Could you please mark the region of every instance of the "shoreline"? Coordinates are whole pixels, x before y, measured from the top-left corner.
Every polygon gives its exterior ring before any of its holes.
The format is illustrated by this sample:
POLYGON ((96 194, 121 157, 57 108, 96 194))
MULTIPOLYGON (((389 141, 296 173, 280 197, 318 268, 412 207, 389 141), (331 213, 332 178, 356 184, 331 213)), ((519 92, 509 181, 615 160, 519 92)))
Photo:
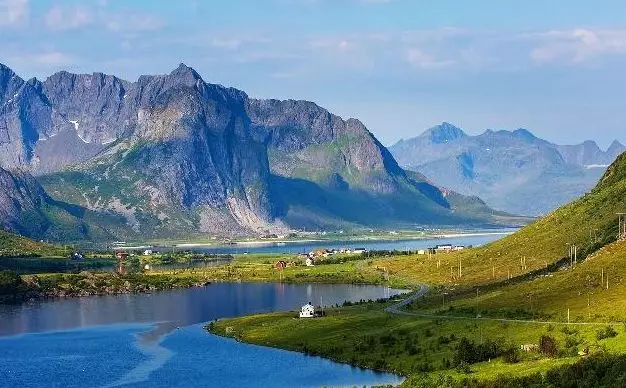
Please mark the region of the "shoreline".
POLYGON ((151 244, 142 244, 127 246, 122 246, 114 247, 113 250, 124 250, 158 248, 220 248, 254 246, 271 246, 276 244, 287 245, 293 244, 294 245, 312 243, 322 243, 327 242, 331 243, 338 242, 346 243, 361 242, 369 242, 406 241, 453 238, 491 236, 495 236, 499 235, 504 236, 514 233, 516 229, 510 231, 478 232, 454 232, 435 234, 413 235, 393 235, 387 236, 383 235, 373 236, 361 236, 342 238, 335 238, 299 239, 287 240, 283 239, 265 240, 234 241, 230 244, 211 242, 200 242, 196 243, 192 242, 166 245, 151 244))

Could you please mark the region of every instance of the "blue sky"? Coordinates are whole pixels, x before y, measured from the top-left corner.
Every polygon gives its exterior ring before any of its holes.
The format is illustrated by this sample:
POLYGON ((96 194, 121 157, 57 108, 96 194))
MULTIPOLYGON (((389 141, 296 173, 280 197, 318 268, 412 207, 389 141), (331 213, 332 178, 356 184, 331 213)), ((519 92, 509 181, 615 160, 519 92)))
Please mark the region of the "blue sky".
POLYGON ((434 124, 447 120, 474 134, 487 129, 527 128, 537 135, 559 143, 575 143, 592 138, 605 148, 614 138, 626 143, 626 4, 623 0, 552 0, 548 1, 466 0, 196 0, 159 1, 85 0, 0 0, 0 60, 24 77, 43 78, 60 69, 89 73, 100 70, 133 81, 141 74, 168 73, 182 61, 198 70, 206 81, 242 88, 252 97, 309 99, 344 117, 359 117, 385 145, 418 134, 434 124))

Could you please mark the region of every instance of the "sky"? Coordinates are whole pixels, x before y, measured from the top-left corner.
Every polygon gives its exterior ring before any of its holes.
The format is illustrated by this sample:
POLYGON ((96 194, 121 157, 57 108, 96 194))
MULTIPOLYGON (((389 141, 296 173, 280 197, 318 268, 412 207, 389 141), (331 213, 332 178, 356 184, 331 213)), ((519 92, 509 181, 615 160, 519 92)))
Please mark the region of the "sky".
POLYGON ((86 73, 103 72, 133 81, 140 75, 170 73, 181 61, 197 70, 205 81, 243 89, 250 97, 311 100, 341 116, 358 118, 386 145, 418 135, 430 127, 446 120, 472 134, 501 129, 527 128, 536 135, 561 144, 574 144, 591 138, 606 148, 614 138, 626 144, 626 1, 620 0, 471 0, 134 0, 0 0, 0 60, 24 78, 36 77, 42 79, 59 70, 86 73))

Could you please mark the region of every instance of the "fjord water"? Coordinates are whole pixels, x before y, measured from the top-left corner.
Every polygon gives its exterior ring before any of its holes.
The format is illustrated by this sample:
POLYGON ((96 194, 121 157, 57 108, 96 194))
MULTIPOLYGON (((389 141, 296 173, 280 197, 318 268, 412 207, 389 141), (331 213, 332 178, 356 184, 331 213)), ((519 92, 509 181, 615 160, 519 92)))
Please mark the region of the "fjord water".
POLYGON ((295 309, 308 301, 332 305, 348 300, 373 299, 395 295, 400 291, 378 286, 336 285, 295 285, 252 283, 218 283, 202 288, 179 290, 150 294, 93 297, 48 301, 0 307, 0 386, 75 387, 144 387, 192 387, 212 386, 227 387, 256 386, 271 387, 316 386, 355 386, 401 383, 399 376, 360 369, 297 353, 245 344, 209 334, 203 328, 203 324, 214 319, 263 312, 295 309))
POLYGON ((364 248, 371 251, 382 250, 414 251, 431 247, 440 244, 451 244, 461 246, 480 246, 501 238, 506 234, 513 233, 517 229, 502 229, 488 232, 471 234, 460 234, 447 237, 438 237, 415 239, 381 240, 344 240, 289 242, 266 242, 255 244, 242 243, 233 245, 225 245, 202 247, 194 247, 194 250, 206 253, 221 254, 263 253, 272 254, 293 254, 310 252, 320 248, 328 249, 357 248, 364 248))

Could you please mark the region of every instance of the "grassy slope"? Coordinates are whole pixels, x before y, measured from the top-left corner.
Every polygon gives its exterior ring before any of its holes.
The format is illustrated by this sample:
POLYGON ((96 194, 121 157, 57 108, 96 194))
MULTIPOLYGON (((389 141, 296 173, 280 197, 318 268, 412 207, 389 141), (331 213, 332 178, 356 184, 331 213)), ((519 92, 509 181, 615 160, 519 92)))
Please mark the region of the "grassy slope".
POLYGON ((493 322, 494 321, 438 320, 386 314, 383 309, 385 305, 374 303, 327 310, 327 316, 321 319, 302 320, 294 318, 297 312, 266 314, 219 321, 212 325, 212 332, 234 337, 241 341, 320 355, 338 361, 370 368, 392 371, 411 377, 408 386, 422 379, 421 373, 427 371, 436 374, 446 374, 458 379, 469 376, 448 367, 446 360, 451 361, 460 338, 465 337, 477 343, 488 340, 499 341, 516 346, 528 343, 537 343, 541 335, 548 334, 556 338, 563 353, 563 358, 546 360, 535 353, 522 354, 520 363, 508 364, 499 359, 472 365, 470 377, 481 379, 490 379, 502 374, 511 375, 524 375, 536 372, 543 372, 555 366, 574 362, 579 358, 570 355, 588 345, 593 349, 604 348, 617 352, 626 352, 624 328, 618 327, 618 337, 600 340, 595 339, 598 327, 579 327, 564 331, 565 325, 553 325, 493 322))
MULTIPOLYGON (((585 261, 576 265, 573 269, 564 269, 555 273, 548 277, 542 276, 533 280, 481 291, 478 297, 464 297, 447 304, 470 312, 477 308, 484 313, 492 315, 501 315, 512 308, 525 310, 528 315, 539 314, 552 320, 566 321, 568 308, 570 312, 570 319, 574 322, 586 321, 613 322, 626 320, 626 242, 616 242, 602 249, 585 261)), ((437 310, 440 303, 436 302, 422 307, 429 307, 433 310, 437 310)))
POLYGON ((47 257, 58 257, 63 256, 64 251, 61 247, 50 244, 38 242, 34 240, 3 231, 0 231, 0 257, 40 256, 47 257))
MULTIPOLYGON (((288 267, 281 271, 274 268, 274 264, 269 264, 254 259, 250 262, 238 261, 230 265, 198 270, 174 271, 158 272, 162 274, 176 275, 180 277, 201 275, 208 279, 220 281, 248 281, 275 282, 282 281, 288 283, 332 283, 355 284, 379 284, 385 281, 382 273, 361 267, 363 262, 349 262, 341 264, 325 265, 318 265, 314 267, 306 267, 301 264, 296 267, 288 267)), ((291 259, 282 259, 288 262, 291 259)))
POLYGON ((509 275, 516 276, 544 267, 568 256, 569 252, 569 244, 576 244, 578 248, 578 256, 581 260, 587 255, 616 240, 618 226, 616 213, 626 211, 626 154, 623 154, 609 169, 596 188, 583 197, 549 214, 524 228, 518 232, 484 247, 456 254, 440 255, 429 261, 424 257, 417 257, 414 262, 408 262, 402 259, 377 261, 376 265, 386 268, 392 275, 411 278, 432 284, 449 285, 467 285, 484 284, 507 279, 509 275), (462 264, 462 278, 458 277, 459 260, 462 264), (526 267, 522 268, 520 260, 525 258, 526 267), (438 269, 436 261, 441 261, 438 269))
MULTIPOLYGON (((616 321, 626 318, 626 242, 616 242, 617 224, 615 213, 626 209, 626 153, 609 169, 597 187, 584 197, 546 216, 519 232, 485 247, 447 255, 404 257, 375 260, 370 269, 388 272, 393 278, 408 281, 421 281, 450 288, 474 290, 476 285, 483 285, 477 298, 474 293, 462 294, 452 301, 454 315, 465 314, 499 315, 508 310, 521 314, 520 318, 546 317, 565 323, 568 307, 573 321, 616 321), (524 278, 519 281, 503 282, 509 276, 523 275, 567 257, 569 243, 579 245, 579 262, 574 269, 562 268, 549 276, 524 278), (601 280, 603 268, 609 279, 609 290, 601 280), (457 269, 460 260, 463 266, 463 274, 459 279, 457 269), (522 267, 520 259, 524 256, 526 265, 522 267)), ((314 320, 294 320, 294 313, 253 316, 218 322, 214 328, 216 332, 237 337, 245 341, 314 353, 345 362, 400 372, 411 376, 406 385, 419 385, 422 378, 418 371, 434 369, 457 378, 464 377, 454 370, 445 369, 444 359, 450 359, 455 343, 444 344, 437 338, 451 335, 494 340, 502 338, 518 346, 524 343, 537 343, 542 333, 556 337, 563 358, 547 359, 533 353, 523 355, 524 360, 517 364, 506 364, 500 359, 473 365, 471 378, 492 379, 501 373, 511 376, 542 372, 559 365, 575 362, 579 357, 569 357, 585 346, 617 353, 626 353, 625 328, 617 324, 618 337, 600 340, 595 337, 600 326, 577 326, 563 331, 564 324, 520 323, 462 319, 424 318, 412 316, 394 316, 384 313, 381 306, 368 305, 331 310, 326 318, 314 320)), ((439 296, 432 295, 419 306, 441 314, 439 296)))

